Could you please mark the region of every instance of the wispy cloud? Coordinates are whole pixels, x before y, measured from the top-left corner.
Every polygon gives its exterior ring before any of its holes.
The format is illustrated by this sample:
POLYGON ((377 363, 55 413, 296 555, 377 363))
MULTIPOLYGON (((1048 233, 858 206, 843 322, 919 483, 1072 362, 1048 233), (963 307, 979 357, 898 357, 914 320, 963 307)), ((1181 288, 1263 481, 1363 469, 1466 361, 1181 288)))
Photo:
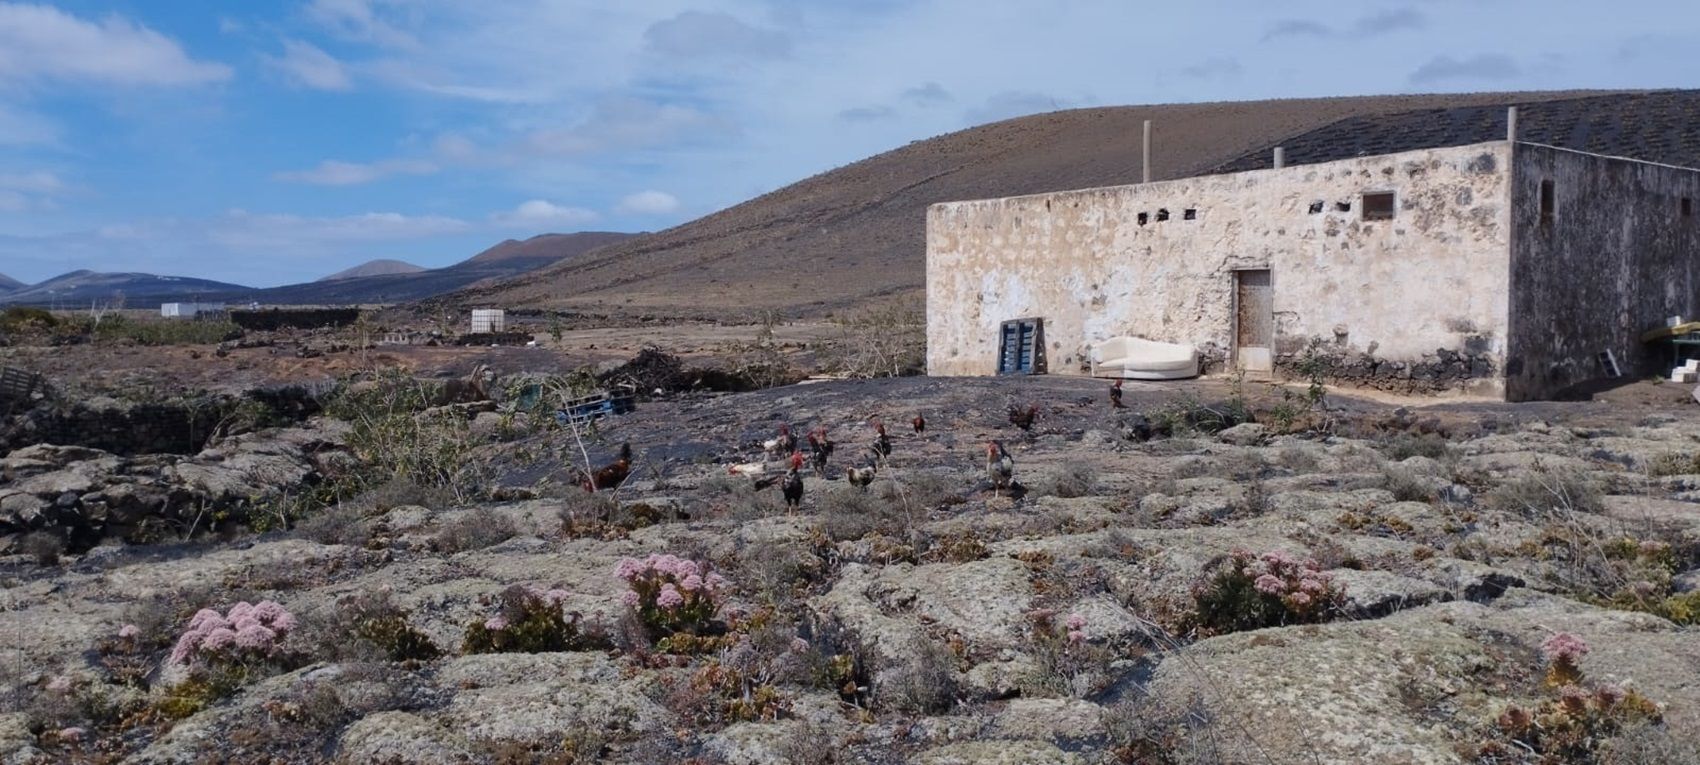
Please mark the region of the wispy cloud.
POLYGON ((896 110, 891 107, 882 105, 849 108, 839 112, 838 117, 841 121, 856 123, 857 122, 872 122, 892 119, 896 117, 896 110))
POLYGON ((173 86, 199 84, 229 80, 234 70, 223 64, 192 59, 177 42, 148 28, 112 14, 97 22, 85 20, 49 6, 0 2, 0 82, 75 81, 121 85, 173 86))
POLYGON ((628 215, 666 215, 677 211, 680 206, 679 200, 671 194, 656 190, 646 190, 626 196, 617 205, 616 212, 628 215))
POLYGON ((1299 37, 1355 39, 1371 38, 1403 31, 1418 30, 1427 26, 1427 16, 1418 9, 1406 7, 1383 10, 1360 17, 1341 29, 1318 21, 1303 19, 1286 19, 1275 22, 1267 29, 1262 37, 1263 41, 1299 37))
POLYGON ((436 164, 424 160, 397 159, 370 163, 353 163, 334 160, 326 160, 310 170, 280 172, 274 175, 277 180, 327 186, 344 186, 366 184, 389 176, 402 175, 430 175, 440 170, 436 164))
POLYGON ((659 103, 639 98, 622 97, 605 99, 597 103, 590 115, 573 126, 565 128, 545 128, 532 131, 525 137, 524 146, 532 152, 547 155, 582 155, 598 152, 711 142, 736 133, 738 129, 730 120, 689 105, 659 103))
POLYGON ((752 26, 727 13, 718 12, 687 11, 652 25, 643 33, 649 52, 683 58, 784 58, 791 54, 791 39, 781 31, 752 26))
POLYGON ((1184 76, 1197 79, 1210 79, 1231 78, 1239 76, 1243 71, 1243 66, 1236 59, 1224 57, 1213 57, 1192 65, 1184 67, 1179 72, 1184 76))
POLYGON ((514 210, 495 213, 490 216, 491 223, 510 228, 541 229, 562 226, 578 226, 598 220, 601 216, 594 211, 583 208, 559 205, 546 200, 534 199, 521 203, 514 210))
POLYGON ((400 49, 418 49, 421 43, 414 35, 391 23, 381 15, 380 10, 384 5, 395 5, 394 1, 378 0, 313 0, 306 8, 307 15, 328 30, 345 38, 400 49))
POLYGON ((955 99, 950 92, 937 82, 927 82, 921 85, 904 90, 901 96, 902 100, 919 107, 934 107, 949 103, 955 99))
POLYGON ((323 50, 307 42, 291 39, 283 41, 284 55, 266 58, 269 64, 289 78, 292 83, 314 89, 332 91, 345 91, 353 88, 353 81, 346 67, 338 60, 323 50))
POLYGON ((1499 54, 1481 54, 1459 60, 1445 55, 1435 57, 1422 65, 1410 75, 1410 81, 1415 84, 1428 84, 1452 80, 1505 80, 1514 78, 1521 74, 1521 67, 1509 57, 1499 54))

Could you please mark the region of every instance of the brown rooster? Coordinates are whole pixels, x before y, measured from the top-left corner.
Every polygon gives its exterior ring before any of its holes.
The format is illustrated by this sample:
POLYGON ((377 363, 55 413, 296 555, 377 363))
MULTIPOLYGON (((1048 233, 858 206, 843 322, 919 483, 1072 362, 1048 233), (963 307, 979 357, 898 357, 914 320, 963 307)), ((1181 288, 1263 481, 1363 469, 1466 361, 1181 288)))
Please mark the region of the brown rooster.
POLYGON ((834 443, 828 438, 826 427, 822 426, 810 432, 806 438, 811 450, 811 464, 817 475, 825 477, 828 460, 834 448, 834 443))
POLYGON ((781 423, 776 437, 763 442, 764 449, 770 457, 777 457, 795 452, 797 448, 797 439, 792 432, 788 423, 781 423))
POLYGON ((804 491, 804 480, 800 473, 804 460, 803 455, 799 452, 794 452, 790 458, 789 469, 781 486, 783 495, 788 511, 799 510, 804 491))
POLYGON ((986 471, 996 493, 1001 496, 1002 492, 1010 488, 1013 484, 1014 460, 999 441, 989 441, 986 447, 986 471))
POLYGON ((892 444, 884 424, 875 419, 876 438, 869 448, 876 460, 884 460, 890 457, 892 449, 892 444))
POLYGON ((1123 381, 1118 379, 1112 384, 1109 394, 1112 408, 1118 409, 1126 407, 1122 400, 1122 387, 1123 381))
POLYGON ((914 432, 918 434, 924 433, 926 429, 926 421, 923 414, 917 413, 911 422, 914 432))
POLYGON ((1030 431, 1038 414, 1038 409, 1036 405, 1030 405, 1024 410, 1013 404, 1008 408, 1008 416, 1009 422, 1024 431, 1030 431))
POLYGON ((620 448, 619 457, 613 462, 597 470, 581 484, 586 490, 593 493, 599 490, 618 488, 624 483, 631 470, 632 454, 629 443, 623 443, 620 448))

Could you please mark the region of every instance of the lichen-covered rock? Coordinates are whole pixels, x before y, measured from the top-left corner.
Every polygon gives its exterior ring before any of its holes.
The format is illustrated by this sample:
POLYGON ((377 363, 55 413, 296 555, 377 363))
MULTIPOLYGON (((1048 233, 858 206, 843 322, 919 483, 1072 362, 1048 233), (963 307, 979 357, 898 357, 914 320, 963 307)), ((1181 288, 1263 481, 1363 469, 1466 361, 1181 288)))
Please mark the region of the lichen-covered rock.
POLYGON ((910 761, 913 765, 1085 765, 1085 760, 1077 754, 1066 752, 1049 742, 1016 740, 992 740, 957 743, 933 748, 919 754, 910 761))
POLYGON ((470 760, 471 753, 454 733, 415 714, 399 711, 388 711, 367 716, 352 723, 339 737, 337 747, 337 761, 351 765, 358 763, 393 763, 397 765, 430 765, 470 760))

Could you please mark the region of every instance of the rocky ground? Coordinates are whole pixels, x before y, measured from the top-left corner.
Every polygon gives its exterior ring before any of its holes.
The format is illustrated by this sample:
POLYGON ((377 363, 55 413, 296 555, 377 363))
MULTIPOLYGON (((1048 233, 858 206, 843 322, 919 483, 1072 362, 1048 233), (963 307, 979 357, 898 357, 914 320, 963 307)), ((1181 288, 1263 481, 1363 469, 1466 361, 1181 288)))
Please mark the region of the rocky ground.
MULTIPOLYGON (((464 432, 493 502, 399 480, 278 530, 134 546, 110 539, 50 566, 19 554, 0 563, 0 762, 176 762, 1225 763, 1696 762, 1700 690, 1700 419, 1681 396, 1643 395, 1633 403, 1399 405, 1333 396, 1319 413, 1298 394, 1219 382, 1128 386, 1126 410, 1111 410, 1101 382, 1069 379, 907 379, 796 385, 747 394, 676 396, 605 421, 580 447, 569 432, 478 415, 464 432), (728 466, 756 462, 780 423, 826 428, 838 446, 823 478, 808 471, 799 512, 728 466), (280 603, 295 623, 258 641, 170 660, 197 611, 264 601, 280 603), (632 474, 618 490, 593 497, 570 485, 574 463, 606 464, 623 441, 636 452, 632 474), (654 558, 687 600, 672 611, 631 593, 650 555, 689 560, 696 586, 673 558, 654 558), (865 463, 876 416, 893 434, 891 456, 866 490, 848 485, 844 468, 865 463), (997 493, 985 481, 984 443, 1001 439, 1014 458, 1017 488, 997 493), (1039 407, 1031 433, 1009 424, 1009 405, 1039 407), (1259 422, 1231 426, 1240 394, 1259 422)), ((264 437, 299 443, 342 427, 318 421, 264 437)), ((33 499, 49 465, 0 488, 33 499)), ((14 454, 6 463, 17 473, 45 456, 14 454)))

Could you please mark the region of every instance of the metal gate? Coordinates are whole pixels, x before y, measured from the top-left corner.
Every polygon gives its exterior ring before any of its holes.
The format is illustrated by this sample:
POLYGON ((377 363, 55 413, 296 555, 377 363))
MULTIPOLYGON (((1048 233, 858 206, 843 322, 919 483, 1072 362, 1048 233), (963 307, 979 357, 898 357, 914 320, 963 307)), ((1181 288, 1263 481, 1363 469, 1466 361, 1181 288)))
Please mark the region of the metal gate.
POLYGON ((1244 270, 1235 272, 1235 326, 1234 330, 1236 359, 1239 367, 1247 371, 1269 372, 1273 370, 1273 298, 1271 274, 1270 270, 1244 270))

